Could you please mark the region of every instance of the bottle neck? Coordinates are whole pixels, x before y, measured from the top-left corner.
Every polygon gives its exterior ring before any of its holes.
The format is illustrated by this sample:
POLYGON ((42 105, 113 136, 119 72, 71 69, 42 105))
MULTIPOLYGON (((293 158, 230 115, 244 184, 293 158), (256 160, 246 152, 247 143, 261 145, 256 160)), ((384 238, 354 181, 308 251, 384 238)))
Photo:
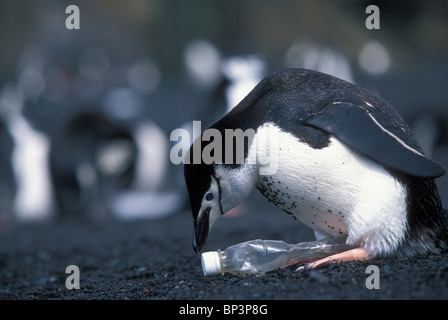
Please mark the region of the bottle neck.
POLYGON ((221 271, 223 274, 225 270, 226 270, 229 265, 228 256, 225 250, 223 251, 222 251, 218 249, 217 251, 219 258, 221 266, 221 271))

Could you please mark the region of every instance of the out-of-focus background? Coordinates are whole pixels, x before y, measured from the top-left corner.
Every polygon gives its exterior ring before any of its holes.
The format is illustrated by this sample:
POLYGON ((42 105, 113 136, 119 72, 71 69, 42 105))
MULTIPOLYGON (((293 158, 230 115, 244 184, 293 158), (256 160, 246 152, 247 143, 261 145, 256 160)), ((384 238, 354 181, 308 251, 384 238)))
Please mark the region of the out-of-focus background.
MULTIPOLYGON (((172 1, 151 0, 111 1, 16 1, 0 0, 0 149, 0 230, 13 231, 15 223, 77 218, 99 223, 109 218, 128 219, 155 218, 175 213, 188 206, 181 167, 170 162, 169 153, 175 142, 170 141, 170 133, 177 128, 191 129, 192 120, 201 120, 204 128, 241 100, 260 79, 272 71, 288 67, 304 67, 323 71, 355 83, 375 92, 390 102, 410 124, 428 155, 447 168, 448 114, 448 4, 444 1, 408 1, 376 2, 380 11, 379 29, 367 29, 366 21, 372 13, 365 10, 371 1, 172 1), (65 10, 72 3, 80 9, 80 29, 67 30, 65 21, 73 13, 65 10)), ((440 178, 439 183, 443 200, 447 202, 447 178, 440 178)))

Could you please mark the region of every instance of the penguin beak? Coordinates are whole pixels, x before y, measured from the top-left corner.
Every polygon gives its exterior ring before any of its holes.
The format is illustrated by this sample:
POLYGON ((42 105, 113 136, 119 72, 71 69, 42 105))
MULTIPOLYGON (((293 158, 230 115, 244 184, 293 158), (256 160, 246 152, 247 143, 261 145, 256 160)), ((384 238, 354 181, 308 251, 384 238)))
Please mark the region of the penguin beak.
POLYGON ((195 223, 194 228, 193 248, 195 252, 199 254, 203 246, 205 245, 207 238, 209 230, 209 220, 211 207, 207 207, 204 211, 199 213, 198 218, 195 223))

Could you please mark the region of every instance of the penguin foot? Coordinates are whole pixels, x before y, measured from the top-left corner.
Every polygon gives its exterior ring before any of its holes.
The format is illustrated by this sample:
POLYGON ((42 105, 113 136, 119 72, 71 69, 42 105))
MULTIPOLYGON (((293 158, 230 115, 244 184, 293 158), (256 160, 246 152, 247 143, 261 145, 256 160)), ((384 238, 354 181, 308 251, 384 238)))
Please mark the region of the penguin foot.
POLYGON ((302 242, 295 245, 293 249, 295 252, 290 260, 284 265, 280 268, 282 269, 291 266, 291 265, 309 263, 304 268, 314 262, 322 261, 323 259, 328 257, 332 257, 345 252, 349 252, 350 250, 356 248, 351 245, 346 244, 346 237, 336 237, 332 238, 327 238, 320 240, 306 242, 302 242))
MULTIPOLYGON (((309 263, 296 269, 296 271, 312 270, 324 267, 332 263, 335 263, 351 261, 360 261, 369 260, 374 257, 368 253, 366 249, 362 247, 357 248, 351 249, 346 251, 329 256, 309 263)), ((289 265, 293 264, 291 260, 288 264, 289 265)))

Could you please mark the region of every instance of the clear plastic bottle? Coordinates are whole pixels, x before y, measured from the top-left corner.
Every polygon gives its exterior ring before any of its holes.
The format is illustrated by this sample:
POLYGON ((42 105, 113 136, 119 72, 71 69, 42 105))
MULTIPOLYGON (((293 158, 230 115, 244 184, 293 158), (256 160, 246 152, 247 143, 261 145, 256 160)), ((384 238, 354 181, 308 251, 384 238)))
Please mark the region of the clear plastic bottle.
POLYGON ((342 239, 337 241, 335 239, 327 240, 304 242, 296 244, 288 244, 282 241, 274 240, 263 240, 257 239, 231 246, 222 251, 222 250, 206 252, 201 255, 202 268, 205 276, 228 273, 239 274, 259 274, 268 272, 279 268, 286 265, 293 259, 305 262, 312 260, 323 258, 327 256, 347 250, 349 248, 342 239))

